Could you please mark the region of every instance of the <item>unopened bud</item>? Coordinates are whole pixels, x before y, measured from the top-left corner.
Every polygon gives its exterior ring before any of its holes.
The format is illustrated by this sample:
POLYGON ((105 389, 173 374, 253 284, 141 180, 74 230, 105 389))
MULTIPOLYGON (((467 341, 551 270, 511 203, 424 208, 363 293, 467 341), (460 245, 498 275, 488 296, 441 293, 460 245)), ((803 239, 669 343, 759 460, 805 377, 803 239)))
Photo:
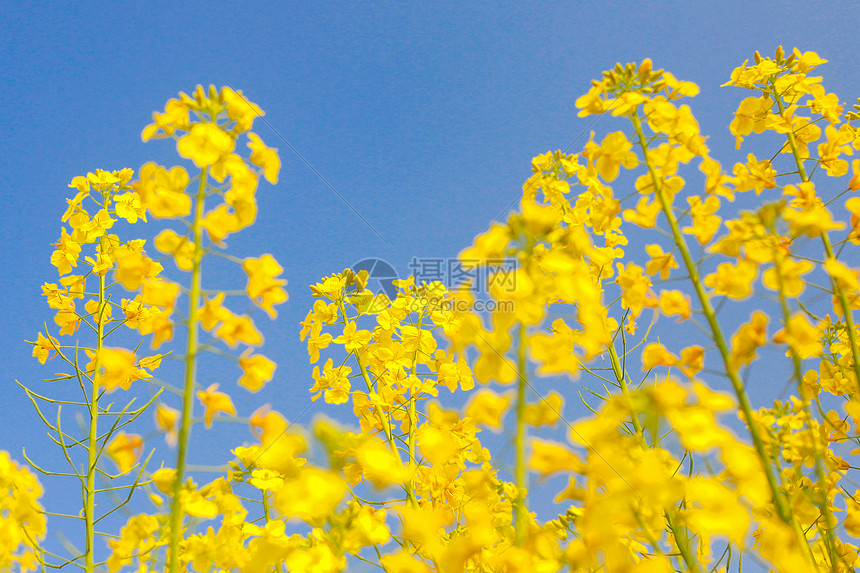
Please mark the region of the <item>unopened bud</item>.
POLYGON ((646 58, 640 65, 638 71, 638 76, 641 83, 646 83, 650 75, 652 68, 652 63, 650 59, 646 58))

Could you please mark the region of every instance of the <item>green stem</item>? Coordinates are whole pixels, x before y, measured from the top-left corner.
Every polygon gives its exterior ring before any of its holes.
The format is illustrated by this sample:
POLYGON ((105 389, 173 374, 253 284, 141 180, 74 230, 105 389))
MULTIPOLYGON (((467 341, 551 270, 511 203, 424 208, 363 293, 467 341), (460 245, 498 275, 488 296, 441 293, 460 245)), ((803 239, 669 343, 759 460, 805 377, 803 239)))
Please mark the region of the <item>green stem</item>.
MULTIPOLYGON (((413 505, 417 506, 417 500, 414 495, 415 483, 415 473, 417 470, 415 451, 416 444, 415 439, 418 419, 416 409, 416 397, 414 391, 410 389, 408 413, 410 422, 409 426, 408 443, 408 448, 409 460, 411 472, 407 491, 412 493, 413 505)), ((419 349, 416 349, 413 355, 411 370, 411 376, 417 376, 417 361, 419 349)), ((421 328, 423 316, 419 315, 418 328, 418 333, 419 347, 420 349, 421 328)))
POLYGON ((701 570, 698 562, 692 552, 689 543, 689 538, 686 532, 681 530, 675 522, 671 512, 668 509, 665 513, 667 524, 675 539, 675 543, 679 550, 688 570, 694 573, 699 573, 701 570))
MULTIPOLYGON (((265 520, 267 524, 271 521, 270 511, 269 496, 267 491, 261 488, 262 497, 262 501, 264 513, 265 520)), ((277 567, 278 573, 284 573, 284 567, 283 563, 279 562, 277 567)))
MULTIPOLYGON (((839 288, 838 283, 831 275, 831 285, 840 303, 845 321, 854 362, 854 368, 856 379, 860 380, 860 353, 850 306, 843 290, 839 288)), ((835 573, 838 569, 835 545, 832 536, 836 526, 834 516, 829 509, 826 490, 822 489, 818 503, 819 510, 825 518, 826 525, 822 532, 831 562, 831 570, 835 573)), ((801 179, 805 183, 810 181, 807 173, 793 132, 788 132, 787 139, 801 179)), ((815 464, 816 476, 822 488, 826 487, 826 477, 818 447, 818 440, 813 438, 815 451, 815 464)), ((782 276, 779 270, 779 259, 776 263, 780 289, 780 299, 785 317, 787 331, 790 316, 787 303, 782 292, 782 276)), ((826 231, 821 235, 824 248, 828 258, 835 258, 829 236, 826 231)), ((799 390, 802 383, 800 360, 795 351, 791 349, 799 390)), ((782 116, 785 110, 783 98, 778 96, 774 87, 769 93, 776 103, 782 116)), ((811 409, 808 402, 804 400, 804 410, 809 420, 813 420, 811 409)))
POLYGON ((104 335, 103 320, 106 305, 105 296, 105 275, 99 275, 99 282, 96 351, 94 359, 93 382, 89 409, 90 423, 89 427, 87 472, 85 493, 84 514, 86 538, 85 569, 86 573, 94 573, 94 535, 95 513, 95 479, 97 458, 99 450, 98 437, 98 408, 99 386, 98 382, 100 367, 100 352, 102 351, 104 335))
POLYGON ((516 413, 516 431, 514 439, 515 451, 515 483, 518 491, 518 495, 515 507, 516 540, 517 546, 523 546, 527 537, 527 470, 525 460, 525 445, 527 434, 525 419, 527 377, 526 360, 526 328, 524 323, 520 322, 519 327, 518 354, 517 358, 518 378, 516 413))
MULTIPOLYGON (((814 496, 817 507, 825 519, 825 527, 820 527, 830 561, 832 573, 838 573, 837 555, 832 535, 835 530, 836 525, 833 514, 829 509, 826 488, 826 476, 822 461, 819 439, 813 433, 812 440, 813 444, 816 476, 821 488, 820 494, 814 496)), ((781 259, 779 253, 774 253, 774 263, 777 273, 780 305, 782 310, 785 328, 790 336, 791 332, 790 324, 791 314, 784 290, 781 259)), ((794 347, 789 347, 793 365, 794 377, 798 385, 798 392, 803 395, 801 390, 802 382, 802 369, 801 360, 794 347)), ((814 420, 809 401, 802 400, 803 409, 810 423, 814 420)), ((771 223, 769 230, 772 234, 776 233, 771 223)))
POLYGON ((648 449, 641 423, 638 417, 638 413, 634 410, 630 395, 629 387, 627 383, 625 374, 622 370, 621 365, 613 345, 608 345, 607 348, 609 353, 611 365, 613 372, 631 411, 631 420, 636 434, 643 449, 648 449))
POLYGON ((182 506, 181 494, 185 475, 185 470, 193 413, 193 398, 195 386, 195 376, 196 358, 198 351, 198 311, 201 295, 201 269, 204 250, 202 242, 204 207, 209 168, 205 167, 202 171, 198 187, 192 231, 195 248, 189 297, 187 348, 185 359, 185 374, 181 423, 178 439, 178 448, 175 480, 173 484, 173 501, 170 522, 169 573, 177 573, 179 569, 179 546, 183 537, 184 510, 182 506))
MULTIPOLYGON (((858 341, 851 308, 845 292, 839 286, 835 278, 831 274, 830 279, 834 294, 838 298, 844 319, 852 355, 855 378, 860 381, 860 341, 858 341)), ((810 181, 809 177, 805 170, 803 160, 800 155, 794 132, 787 132, 787 139, 796 163, 801 180, 805 183, 810 181)), ((823 231, 820 236, 828 259, 836 259, 827 231, 823 231)), ((769 93, 775 101, 782 116, 785 110, 784 103, 781 97, 777 95, 776 90, 772 87, 769 93)))
POLYGON ((635 129, 645 162, 649 170, 658 200, 670 226, 672 237, 682 256, 687 272, 711 331, 714 342, 722 358, 723 363, 748 427, 754 447, 760 460, 778 514, 781 520, 793 527, 797 525, 793 518, 792 511, 780 489, 758 427, 753 416, 751 406, 742 381, 732 363, 731 353, 708 295, 705 291, 697 266, 691 255, 685 239, 680 229, 671 204, 665 194, 661 181, 649 159, 649 150, 641 124, 641 119, 634 113, 630 117, 635 129))
MULTIPOLYGON (((397 457, 400 461, 400 453, 395 443, 392 429, 390 416, 385 415, 380 405, 374 404, 374 412, 376 413, 390 449, 397 457)), ((355 358, 361 374, 369 393, 373 391, 373 385, 369 375, 365 366, 362 362, 358 351, 352 351, 351 353, 355 358)), ((338 303, 344 326, 348 324, 345 305, 341 299, 338 303)), ((413 505, 417 505, 417 501, 411 488, 407 488, 406 493, 407 497, 413 505)))

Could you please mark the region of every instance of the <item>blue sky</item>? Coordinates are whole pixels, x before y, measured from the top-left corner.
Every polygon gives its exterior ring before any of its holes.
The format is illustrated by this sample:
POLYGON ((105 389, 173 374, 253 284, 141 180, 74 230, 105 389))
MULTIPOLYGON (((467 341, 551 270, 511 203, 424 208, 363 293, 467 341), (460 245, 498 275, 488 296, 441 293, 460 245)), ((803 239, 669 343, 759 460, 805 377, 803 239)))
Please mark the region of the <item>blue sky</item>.
MULTIPOLYGON (((758 50, 771 55, 778 44, 816 51, 831 62, 821 68, 828 89, 850 104, 860 92, 855 8, 849 3, 752 2, 426 3, 120 3, 98 6, 6 2, 0 10, 5 27, 0 43, 3 83, 0 104, 5 113, 0 164, 3 215, 0 287, 4 327, 0 333, 0 395, 4 402, 0 447, 19 459, 22 445, 47 459, 55 455, 27 399, 13 380, 34 384, 55 371, 32 358, 24 339, 33 340, 42 323, 53 321, 38 287, 57 278, 49 260, 72 177, 96 169, 138 168, 148 160, 171 165, 180 162, 170 142, 141 143, 140 131, 170 98, 199 84, 239 88, 267 113, 254 127, 268 144, 279 148, 283 165, 278 186, 261 185, 257 225, 230 239, 231 252, 241 257, 270 252, 284 265, 290 299, 275 322, 257 315, 266 337, 265 353, 280 363, 276 379, 257 395, 241 397, 232 375, 209 379, 234 393, 242 416, 268 401, 292 420, 309 402, 310 369, 297 327, 312 303, 308 285, 365 257, 383 258, 404 274, 413 257, 453 258, 518 198, 533 156, 554 149, 581 149, 591 128, 602 134, 627 127, 617 119, 577 119, 573 102, 605 68, 647 57, 679 78, 698 83, 703 93, 690 103, 714 156, 727 163, 740 157, 726 128, 744 91, 720 87, 734 68, 758 50)), ((235 446, 248 434, 195 431, 202 453, 227 454, 214 444, 227 435, 235 446)), ((318 402, 298 421, 306 422, 326 407, 318 402)), ((164 227, 156 221, 149 234, 164 227)))

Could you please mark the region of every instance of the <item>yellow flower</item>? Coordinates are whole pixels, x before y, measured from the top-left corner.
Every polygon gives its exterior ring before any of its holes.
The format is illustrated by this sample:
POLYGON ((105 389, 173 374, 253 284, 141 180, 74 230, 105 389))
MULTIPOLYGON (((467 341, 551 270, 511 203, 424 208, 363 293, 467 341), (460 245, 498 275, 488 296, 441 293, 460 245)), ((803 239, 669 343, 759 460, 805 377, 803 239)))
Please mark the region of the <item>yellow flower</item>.
POLYGON ((94 190, 99 191, 109 191, 115 184, 120 183, 120 179, 118 173, 97 169, 95 174, 91 172, 86 175, 87 180, 94 190))
POLYGON ((34 345, 32 356, 36 358, 43 364, 49 359, 54 358, 49 354, 53 351, 55 356, 60 343, 54 338, 49 335, 46 339, 40 331, 37 336, 37 340, 34 345))
POLYGON ((197 166, 201 168, 214 164, 223 156, 232 152, 235 146, 235 140, 214 123, 194 123, 188 133, 177 140, 177 151, 181 157, 192 159, 197 166))
POLYGON ((583 469, 584 465, 577 455, 572 452, 567 446, 559 443, 546 441, 538 439, 531 439, 531 457, 529 463, 529 468, 545 476, 558 471, 568 470, 569 471, 579 471, 583 469))
POLYGON ((730 132, 736 136, 736 149, 739 149, 744 137, 753 133, 760 134, 765 131, 765 121, 769 114, 772 103, 768 96, 762 96, 760 97, 748 97, 741 101, 733 119, 729 127, 730 132))
POLYGON ((251 485, 259 489, 267 491, 277 491, 283 484, 283 477, 280 473, 270 469, 256 469, 251 472, 251 477, 248 481, 251 485))
POLYGON ((165 439, 169 446, 175 446, 178 438, 178 430, 177 426, 180 416, 179 411, 162 403, 158 403, 155 414, 155 418, 156 426, 160 431, 165 432, 165 439))
POLYGON ((805 283, 801 277, 813 270, 814 266, 811 262, 802 260, 796 260, 784 258, 780 261, 778 266, 774 266, 768 269, 763 273, 762 282, 768 288, 775 291, 781 291, 786 297, 797 297, 802 293, 805 287, 805 283))
POLYGON ((54 245, 56 249, 51 256, 51 263, 57 267, 60 275, 64 275, 69 273, 73 267, 76 267, 81 248, 79 244, 73 240, 65 228, 61 228, 61 237, 54 245))
POLYGON ((685 522, 689 524, 694 531, 706 538, 715 535, 726 535, 733 543, 741 544, 747 535, 751 519, 750 514, 740 501, 738 495, 716 478, 700 476, 696 476, 688 480, 686 486, 686 502, 689 506, 684 513, 685 522))
POLYGON ((207 428, 211 427, 212 420, 215 414, 222 412, 235 416, 236 411, 231 399, 227 394, 217 391, 219 384, 213 384, 207 387, 205 391, 198 391, 197 396, 205 408, 205 424, 207 428))
POLYGON ((660 201, 656 199, 651 201, 646 197, 641 197, 639 200, 635 209, 625 209, 623 212, 624 219, 643 228, 654 228, 657 215, 662 211, 660 201))
POLYGON ((82 224, 78 230, 85 235, 85 242, 88 243, 94 242, 99 238, 105 235, 107 230, 111 228, 116 221, 105 209, 101 209, 90 219, 86 222, 82 224))
POLYGON ((288 300, 288 296, 283 287, 287 284, 287 280, 275 278, 284 271, 272 255, 265 254, 258 258, 246 258, 243 262, 243 268, 248 276, 247 292, 252 301, 267 312, 273 320, 278 314, 273 308, 274 305, 283 303, 288 300))
POLYGON ((134 434, 130 434, 120 431, 111 442, 107 445, 106 452, 108 456, 112 459, 121 473, 125 473, 131 469, 136 463, 140 456, 143 449, 143 441, 140 435, 134 434))
POLYGON ((44 536, 46 528, 46 516, 44 510, 38 500, 43 494, 42 487, 36 477, 25 467, 19 465, 11 459, 6 451, 0 451, 0 533, 0 571, 36 571, 38 564, 34 556, 34 548, 39 548, 39 542, 44 536))
POLYGON ((650 370, 657 366, 674 366, 678 360, 676 356, 668 351, 665 346, 659 343, 651 343, 642 351, 642 370, 650 370))
POLYGON ((741 299, 750 295, 752 291, 752 284, 757 275, 757 264, 744 258, 736 265, 728 262, 719 264, 716 272, 708 275, 704 279, 704 285, 714 289, 714 295, 722 295, 737 299, 741 299))
POLYGON ((265 113, 258 105, 244 97, 241 90, 235 91, 228 87, 222 87, 219 99, 223 101, 226 110, 230 118, 236 122, 236 129, 241 132, 251 129, 254 120, 258 117, 262 117, 265 113))
POLYGON ((311 398, 316 401, 323 392, 325 403, 334 404, 341 404, 346 403, 349 399, 351 387, 349 376, 352 369, 344 364, 334 369, 331 357, 326 362, 323 368, 322 375, 320 375, 318 366, 315 366, 312 375, 314 382, 308 392, 316 394, 311 398))
POLYGON ((804 235, 815 237, 819 236, 831 230, 838 230, 844 228, 845 224, 840 221, 833 221, 832 216, 827 208, 822 204, 817 204, 808 208, 802 209, 797 209, 789 208, 784 211, 784 217, 789 224, 790 232, 792 236, 797 237, 804 235))
POLYGON ((825 268, 832 279, 836 282, 837 288, 849 293, 854 292, 860 292, 860 271, 849 268, 846 265, 834 258, 828 258, 825 262, 825 268))
POLYGON ((482 389, 473 394, 466 406, 464 412, 465 415, 471 418, 478 424, 483 425, 497 432, 503 430, 502 420, 511 403, 512 397, 509 392, 501 395, 489 389, 482 389))
POLYGON ((228 312, 221 317, 222 323, 215 331, 216 336, 233 349, 239 341, 252 346, 259 345, 263 343, 262 335, 256 327, 252 319, 247 315, 237 316, 228 312))
POLYGON ((523 416, 525 423, 537 427, 546 425, 549 426, 554 425, 562 416, 564 401, 563 397, 555 391, 551 391, 546 397, 541 396, 536 403, 526 404, 523 416))
POLYGON ((632 145, 623 132, 614 132, 607 135, 598 147, 592 140, 586 146, 586 150, 583 154, 595 165, 598 172, 605 181, 613 181, 618 175, 620 165, 629 170, 638 166, 638 159, 635 153, 631 151, 632 145))
POLYGON ((243 375, 239 379, 238 384, 253 392, 260 390, 266 382, 272 379, 276 368, 276 363, 261 354, 251 355, 252 350, 248 348, 239 359, 239 364, 243 371, 243 375))
POLYGON ((715 214, 719 210, 720 204, 719 198, 714 195, 710 195, 703 202, 701 197, 695 196, 688 197, 693 225, 682 230, 686 233, 693 234, 702 245, 708 243, 719 228, 721 222, 721 218, 715 214))
POLYGON ((328 333, 319 333, 322 327, 321 323, 316 323, 315 326, 310 333, 307 344, 307 347, 311 364, 316 363, 319 359, 319 351, 328 347, 333 340, 333 337, 328 333))
POLYGON ((750 322, 741 326, 732 338, 731 351, 732 355, 731 364, 733 369, 737 369, 744 365, 750 364, 756 357, 756 350, 767 342, 767 338, 766 327, 769 319, 766 314, 760 311, 755 311, 752 316, 750 322))
POLYGON ((163 253, 172 255, 176 265, 179 269, 186 271, 192 270, 194 261, 195 251, 195 244, 186 237, 180 236, 171 229, 165 229, 155 237, 154 245, 157 250, 163 253))
POLYGON ((97 324, 105 324, 111 321, 112 307, 110 304, 105 304, 101 309, 98 301, 94 299, 89 299, 84 306, 86 312, 93 317, 94 322, 97 324))
POLYGON ((651 260, 646 265, 646 273, 652 276, 659 273, 662 280, 668 279, 672 268, 679 268, 672 253, 664 253, 660 245, 656 244, 646 245, 646 252, 651 256, 651 260))
MULTIPOLYGON (((120 348, 102 348, 98 353, 98 361, 102 371, 95 374, 95 380, 98 385, 105 388, 109 392, 113 392, 117 387, 128 390, 132 382, 141 379, 150 378, 151 374, 137 367, 136 359, 133 352, 120 348)), ((86 351, 91 360, 87 368, 93 369, 97 353, 86 351)))
POLYGON ((146 208, 139 194, 135 192, 128 192, 121 194, 114 195, 115 209, 116 216, 126 220, 130 223, 134 224, 140 219, 146 222, 146 208))
POLYGON ((682 319, 686 319, 690 317, 691 313, 689 296, 677 290, 665 290, 660 292, 658 307, 663 314, 669 316, 677 315, 682 319))
POLYGON ((822 351, 822 330, 811 325, 804 314, 798 313, 790 318, 786 327, 776 333, 773 338, 774 342, 781 343, 787 343, 797 354, 802 359, 810 358, 820 356, 822 351))
POLYGON ((651 280, 643 273, 643 269, 634 263, 630 262, 625 267, 621 263, 617 263, 618 271, 618 276, 615 282, 622 288, 622 307, 631 310, 631 314, 634 318, 640 314, 643 307, 651 305, 646 299, 647 294, 651 287, 651 280))
POLYGON ((141 245, 130 242, 113 250, 113 254, 116 260, 116 266, 115 279, 130 291, 138 290, 145 279, 155 279, 163 269, 160 263, 154 261, 146 255, 141 245))
POLYGON ((312 525, 321 525, 327 517, 331 515, 347 491, 346 485, 340 477, 334 473, 319 468, 299 468, 297 475, 286 480, 276 496, 276 505, 285 519, 299 518, 312 525))
POLYGON ((276 148, 270 148, 266 146, 258 135, 254 133, 248 133, 249 140, 248 147, 252 150, 250 161, 256 165, 264 168, 264 176, 273 185, 277 183, 278 179, 278 175, 281 165, 276 148))
POLYGON ((173 134, 177 129, 183 130, 188 129, 190 103, 184 93, 180 95, 184 96, 182 100, 174 99, 170 99, 166 104, 164 113, 153 112, 154 123, 145 127, 141 136, 144 142, 156 136, 159 129, 164 133, 159 135, 160 137, 169 136, 173 134))
MULTIPOLYGON (((363 471, 364 478, 378 488, 383 488, 396 483, 402 483, 408 479, 411 473, 410 469, 401 462, 398 456, 385 444, 376 438, 369 438, 359 445, 356 451, 356 460, 363 471)), ((434 428, 425 424, 418 431, 416 438, 424 448, 430 439, 434 428)), ((434 441, 434 448, 430 454, 431 460, 433 455, 440 452, 440 443, 434 441)), ((426 456, 426 451, 422 449, 426 456)))
POLYGON ((853 150, 851 145, 855 138, 853 128, 847 123, 838 129, 831 125, 826 126, 825 130, 825 134, 827 141, 818 145, 819 160, 829 176, 834 177, 840 177, 848 172, 848 162, 840 157, 840 155, 853 155, 853 150))
POLYGON ((372 337, 372 332, 365 330, 357 330, 356 322, 349 322, 344 328, 342 335, 333 339, 333 343, 343 344, 348 352, 359 350, 369 342, 372 337))
POLYGON ((776 172, 773 168, 770 161, 766 160, 759 160, 751 152, 747 157, 747 163, 738 163, 734 166, 733 170, 735 189, 737 193, 755 189, 757 196, 765 189, 771 189, 777 186, 774 179, 776 172))
POLYGON ((181 166, 174 167, 168 171, 166 168, 150 162, 142 166, 139 174, 140 179, 133 184, 133 189, 138 193, 144 206, 156 217, 160 218, 185 216, 190 214, 192 201, 185 191, 189 183, 189 177, 187 171, 181 166))
POLYGON ((71 335, 75 333, 80 323, 80 318, 75 311, 73 305, 72 308, 60 310, 55 314, 54 320, 57 325, 60 326, 59 335, 71 335))
POLYGON ((682 349, 680 359, 676 365, 688 378, 693 378, 703 367, 704 350, 701 346, 695 345, 682 349))

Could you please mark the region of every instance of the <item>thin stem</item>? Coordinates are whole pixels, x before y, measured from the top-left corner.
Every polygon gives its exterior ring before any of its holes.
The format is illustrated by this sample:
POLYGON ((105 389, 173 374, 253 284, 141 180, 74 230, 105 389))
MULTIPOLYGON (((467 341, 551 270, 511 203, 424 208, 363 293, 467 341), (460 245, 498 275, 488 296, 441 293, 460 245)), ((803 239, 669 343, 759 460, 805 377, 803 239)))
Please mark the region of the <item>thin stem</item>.
MULTIPOLYGON (((860 380, 860 342, 857 338, 857 334, 853 320, 852 310, 844 290, 840 288, 836 279, 829 273, 833 291, 839 301, 845 323, 850 348, 852 353, 854 373, 857 380, 860 380)), ((796 163, 801 180, 805 183, 811 181, 805 170, 802 158, 799 151, 794 133, 790 132, 786 135, 796 163)), ((827 259, 836 259, 827 230, 820 233, 827 259)), ((777 95, 775 88, 771 88, 770 93, 777 103, 781 115, 785 112, 782 97, 777 95)))
POLYGON ((198 351, 198 308, 200 304, 201 293, 203 248, 202 241, 202 222, 204 214, 204 207, 209 168, 205 167, 202 171, 199 182, 192 230, 195 247, 189 296, 189 304, 187 346, 185 361, 185 374, 181 423, 178 439, 178 448, 175 480, 173 484, 173 501, 170 522, 169 573, 177 573, 179 569, 179 545, 182 539, 184 512, 181 501, 181 493, 185 477, 186 461, 193 415, 193 394, 195 386, 195 376, 196 358, 198 351))
MULTIPOLYGON (((269 494, 265 489, 261 489, 262 497, 262 501, 264 513, 265 520, 267 524, 271 521, 270 509, 269 498, 269 494)), ((284 566, 282 562, 278 562, 277 569, 279 573, 284 573, 284 566)))
POLYGON ((525 420, 527 379, 526 360, 526 328, 524 323, 519 322, 518 357, 517 361, 518 375, 518 382, 516 412, 516 433, 514 438, 515 452, 515 482, 518 492, 515 509, 515 520, 516 542, 518 546, 523 546, 527 537, 527 470, 525 460, 525 443, 527 435, 527 429, 525 420))
MULTIPOLYGON (((830 560, 831 571, 838 571, 837 553, 832 536, 836 526, 834 517, 828 506, 826 487, 827 481, 819 449, 819 440, 813 435, 813 446, 815 450, 815 472, 822 489, 817 504, 821 513, 825 518, 825 527, 821 530, 830 560)), ((843 290, 839 286, 835 278, 830 276, 833 291, 839 300, 842 309, 854 362, 855 377, 860 381, 860 354, 850 306, 843 290)), ((788 132, 787 139, 797 166, 799 176, 803 182, 809 182, 809 177, 806 172, 793 132, 788 132)), ((779 271, 779 258, 776 262, 780 291, 779 296, 786 322, 785 329, 790 330, 788 306, 782 291, 782 275, 779 271)), ((791 350, 798 387, 802 386, 800 359, 793 347, 791 350)), ((821 235, 824 248, 828 259, 835 258, 828 234, 825 230, 821 235)), ((781 116, 784 112, 784 104, 781 96, 777 95, 776 90, 772 89, 769 93, 777 103, 781 116)), ((813 418, 809 403, 804 399, 803 406, 810 424, 813 418)))
MULTIPOLYGON (((102 274, 99 279, 97 333, 92 386, 89 408, 90 423, 89 428, 89 436, 87 444, 88 456, 85 492, 84 514, 86 543, 85 558, 85 572, 91 573, 95 570, 94 555, 95 494, 96 490, 95 480, 97 457, 100 450, 98 443, 98 403, 99 393, 98 375, 101 367, 100 362, 100 354, 102 350, 104 337, 103 318, 106 304, 105 297, 105 278, 102 274)), ((102 241, 100 248, 104 246, 102 241)))
POLYGON ((747 424, 753 444, 761 463, 778 514, 781 520, 793 527, 797 525, 793 518, 792 511, 780 489, 758 427, 752 414, 752 409, 742 381, 732 362, 730 349, 726 341, 709 296, 706 292, 697 267, 691 255, 685 239, 679 227, 671 205, 664 191, 661 180, 649 159, 649 149, 643 132, 640 117, 634 113, 630 117, 636 131, 645 162, 648 168, 662 210, 669 224, 673 239, 681 254, 691 282, 702 308, 702 313, 706 318, 715 344, 721 356, 726 371, 747 424))

